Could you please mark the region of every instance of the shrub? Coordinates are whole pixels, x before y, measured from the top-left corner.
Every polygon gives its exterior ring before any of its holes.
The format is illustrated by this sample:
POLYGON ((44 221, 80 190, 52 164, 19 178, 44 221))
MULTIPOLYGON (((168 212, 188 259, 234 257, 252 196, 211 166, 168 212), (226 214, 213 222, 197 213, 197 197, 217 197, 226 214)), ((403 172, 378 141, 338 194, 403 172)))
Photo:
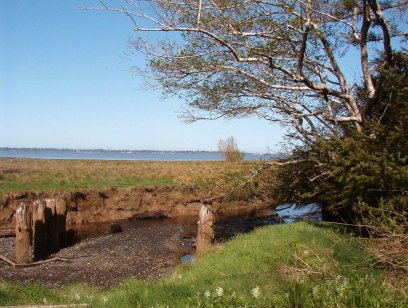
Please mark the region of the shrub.
POLYGON ((244 154, 243 152, 239 150, 238 146, 234 137, 231 136, 225 140, 220 140, 218 143, 218 149, 220 153, 224 156, 225 161, 230 162, 235 162, 243 160, 244 154))

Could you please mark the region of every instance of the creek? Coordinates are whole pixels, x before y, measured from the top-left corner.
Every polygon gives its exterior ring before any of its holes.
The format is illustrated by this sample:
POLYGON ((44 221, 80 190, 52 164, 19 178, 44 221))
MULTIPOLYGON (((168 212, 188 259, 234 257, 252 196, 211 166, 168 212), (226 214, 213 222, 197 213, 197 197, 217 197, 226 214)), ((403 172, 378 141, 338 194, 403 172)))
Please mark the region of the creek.
MULTIPOLYGON (((148 228, 152 232, 139 234, 146 234, 142 241, 155 245, 153 238, 157 237, 157 232, 163 233, 167 232, 162 230, 178 230, 179 234, 178 241, 179 253, 183 255, 180 258, 181 262, 186 263, 192 263, 195 249, 198 217, 194 215, 169 218, 122 220, 109 222, 75 225, 71 227, 75 242, 108 234, 118 232, 129 232, 129 230, 137 231, 143 228, 148 228)), ((250 215, 217 219, 214 226, 215 232, 215 241, 218 243, 226 241, 234 236, 238 234, 251 232, 258 227, 266 225, 282 223, 291 223, 302 220, 321 221, 322 217, 321 212, 321 207, 315 203, 310 203, 299 207, 294 204, 284 204, 280 205, 273 210, 269 209, 261 210, 250 215)))
MULTIPOLYGON (((61 250, 53 256, 69 259, 70 263, 52 262, 32 267, 20 268, 12 268, 4 262, 0 263, 0 278, 21 283, 31 282, 38 283, 51 288, 57 288, 66 284, 83 283, 102 288, 108 288, 130 277, 145 280, 156 280, 173 272, 174 268, 182 262, 191 263, 194 258, 198 216, 183 216, 172 218, 141 219, 114 221, 107 223, 78 224, 69 226, 73 241, 71 245, 61 250)), ((321 220, 320 208, 316 205, 311 204, 301 208, 297 208, 291 205, 281 205, 275 210, 260 210, 256 214, 237 217, 219 218, 215 224, 215 232, 216 242, 222 242, 240 233, 247 233, 260 226, 279 223, 289 223, 303 219, 321 220)), ((11 237, 0 238, 0 254, 10 259, 14 259, 15 249, 15 240, 11 237)))

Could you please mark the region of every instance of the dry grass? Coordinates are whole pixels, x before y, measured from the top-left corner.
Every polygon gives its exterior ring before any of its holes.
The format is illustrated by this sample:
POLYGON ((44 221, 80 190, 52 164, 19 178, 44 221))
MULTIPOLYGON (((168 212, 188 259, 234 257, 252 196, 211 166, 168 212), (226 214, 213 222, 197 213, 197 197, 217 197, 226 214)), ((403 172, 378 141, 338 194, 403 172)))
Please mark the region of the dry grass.
POLYGON ((87 160, 51 160, 29 159, 0 159, 0 193, 28 191, 49 191, 70 190, 90 188, 104 188, 119 187, 165 185, 185 186, 204 187, 224 175, 239 173, 248 173, 259 165, 259 162, 251 162, 247 161, 236 163, 228 163, 220 161, 176 161, 172 162, 154 161, 109 161, 87 160))

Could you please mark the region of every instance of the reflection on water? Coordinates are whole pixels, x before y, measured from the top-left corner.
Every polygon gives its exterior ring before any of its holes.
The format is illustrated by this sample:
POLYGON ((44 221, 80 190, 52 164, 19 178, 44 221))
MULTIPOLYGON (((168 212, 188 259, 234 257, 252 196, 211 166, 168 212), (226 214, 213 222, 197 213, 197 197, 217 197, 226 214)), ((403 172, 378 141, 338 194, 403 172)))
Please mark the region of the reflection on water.
MULTIPOLYGON (((181 257, 181 261, 185 263, 192 263, 194 257, 193 254, 196 243, 197 222, 198 216, 182 216, 184 217, 166 218, 125 220, 112 222, 83 224, 70 226, 74 242, 88 238, 97 237, 111 233, 120 226, 122 232, 131 231, 137 233, 137 229, 149 229, 151 238, 154 238, 167 229, 176 230, 180 233, 178 243, 184 250, 185 255, 181 257)), ((291 223, 305 219, 319 221, 322 219, 321 212, 321 207, 317 204, 312 203, 300 206, 293 204, 284 204, 280 205, 274 210, 263 210, 254 215, 248 216, 243 216, 217 220, 214 225, 216 242, 223 242, 238 234, 251 232, 257 227, 271 224, 282 223, 291 223)), ((154 240, 150 244, 155 245, 154 240)), ((147 242, 150 239, 146 238, 147 242)))
POLYGON ((216 221, 215 226, 215 234, 217 242, 222 242, 240 233, 247 233, 252 231, 259 226, 281 223, 291 223, 302 220, 306 220, 321 221, 321 207, 315 203, 305 204, 307 205, 298 206, 295 204, 284 204, 280 205, 274 210, 268 209, 260 211, 255 215, 229 218, 216 221))
POLYGON ((322 216, 321 205, 314 203, 310 203, 303 205, 299 206, 295 204, 285 204, 279 205, 276 209, 276 213, 282 218, 285 223, 292 223, 301 220, 305 220, 305 219, 309 220, 320 221, 322 220, 322 216))
POLYGON ((75 241, 79 241, 85 239, 95 237, 112 233, 112 225, 120 226, 124 232, 131 229, 148 228, 154 229, 155 226, 177 226, 182 234, 182 237, 187 236, 190 234, 195 234, 197 217, 195 216, 182 216, 184 217, 166 218, 144 219, 121 220, 110 222, 98 222, 83 224, 78 224, 66 226, 74 232, 75 241))
MULTIPOLYGON (((295 204, 284 204, 280 205, 274 210, 269 209, 263 210, 254 215, 234 217, 217 220, 215 224, 215 234, 217 243, 227 240, 237 234, 250 232, 260 226, 279 223, 292 223, 296 221, 307 219, 317 221, 321 221, 321 207, 315 203, 311 203, 306 205, 298 206, 295 204)), ((197 216, 192 215, 170 218, 141 219, 125 220, 112 222, 94 223, 73 225, 69 226, 73 231, 75 241, 93 237, 97 237, 106 234, 112 233, 112 226, 120 226, 125 231, 130 229, 147 228, 154 230, 154 226, 177 226, 180 231, 183 246, 195 246, 195 240, 197 229, 197 216)))
POLYGON ((184 263, 189 264, 193 263, 194 259, 194 255, 188 254, 189 255, 185 255, 180 258, 181 262, 184 263))

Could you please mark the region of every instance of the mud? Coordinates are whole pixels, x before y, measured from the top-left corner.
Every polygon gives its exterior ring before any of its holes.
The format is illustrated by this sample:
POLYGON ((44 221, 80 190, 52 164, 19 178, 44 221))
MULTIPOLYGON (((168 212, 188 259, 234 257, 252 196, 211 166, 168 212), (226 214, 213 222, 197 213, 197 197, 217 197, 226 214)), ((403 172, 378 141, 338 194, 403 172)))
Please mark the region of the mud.
MULTIPOLYGON (((13 281, 21 283, 37 283, 50 288, 57 288, 67 284, 84 283, 101 288, 107 288, 127 278, 137 278, 145 280, 156 280, 171 273, 180 262, 181 256, 195 252, 190 237, 196 227, 196 217, 185 217, 181 219, 163 219, 126 221, 114 222, 122 227, 123 232, 113 234, 109 233, 109 224, 103 223, 96 223, 82 226, 78 230, 78 236, 82 239, 77 243, 58 252, 50 257, 58 257, 67 258, 70 262, 53 262, 26 268, 14 268, 1 261, 0 266, 0 277, 8 281, 13 281)), ((0 238, 0 253, 10 259, 14 259, 14 251, 15 247, 14 238, 0 238)))
MULTIPOLYGON (((197 200, 197 192, 190 188, 182 188, 163 186, 164 187, 146 188, 115 188, 103 190, 86 190, 73 192, 55 193, 53 194, 30 192, 19 194, 7 194, 2 196, 0 200, 0 228, 6 228, 12 226, 14 212, 17 206, 22 202, 29 202, 41 198, 52 198, 57 196, 61 196, 66 199, 68 209, 67 220, 67 224, 73 225, 78 224, 84 224, 92 222, 105 222, 117 220, 188 216, 197 215, 201 204, 197 200)), ((218 206, 222 203, 221 215, 226 216, 235 216, 264 208, 270 205, 265 203, 254 204, 245 202, 235 203, 226 203, 221 201, 218 202, 218 206)), ((213 207, 218 207, 216 202, 213 207)))
MULTIPOLYGON (((53 262, 26 268, 13 268, 5 263, 0 262, 0 278, 21 283, 35 282, 51 288, 56 288, 66 284, 83 283, 102 288, 107 288, 129 277, 147 280, 155 280, 171 273, 180 262, 180 257, 195 253, 195 240, 200 204, 197 200, 197 193, 191 189, 180 189, 172 187, 159 187, 155 188, 116 188, 104 190, 88 190, 55 194, 38 193, 8 194, 0 198, 0 254, 15 261, 15 237, 1 237, 2 229, 3 235, 13 233, 15 223, 13 219, 15 208, 22 202, 31 202, 40 198, 51 198, 59 195, 66 199, 68 211, 67 218, 67 229, 72 236, 72 245, 48 257, 60 257, 69 259, 69 262, 53 262), (112 228, 112 222, 119 226, 112 228), (112 233, 113 228, 120 232, 112 233)), ((269 205, 264 202, 258 204, 244 203, 225 203, 221 200, 213 206, 218 209, 217 214, 218 219, 243 215, 250 216, 269 205)), ((221 234, 225 227, 220 226, 221 234)))
MULTIPOLYGON (((108 288, 128 278, 137 278, 145 280, 156 280, 173 272, 175 267, 182 262, 191 262, 194 257, 198 215, 171 218, 126 220, 110 222, 97 222, 71 225, 77 242, 53 255, 69 259, 69 263, 54 262, 26 268, 13 268, 5 263, 0 263, 0 278, 20 283, 35 282, 50 288, 56 288, 64 285, 76 283, 83 283, 101 288, 108 288)), ((312 204, 303 208, 280 206, 277 211, 270 209, 260 210, 236 217, 218 216, 214 226, 216 243, 223 242, 240 233, 250 232, 256 228, 263 225, 290 222, 304 219, 321 220, 321 211, 312 204)), ((10 259, 14 259, 15 246, 13 237, 0 238, 0 253, 10 259)))

